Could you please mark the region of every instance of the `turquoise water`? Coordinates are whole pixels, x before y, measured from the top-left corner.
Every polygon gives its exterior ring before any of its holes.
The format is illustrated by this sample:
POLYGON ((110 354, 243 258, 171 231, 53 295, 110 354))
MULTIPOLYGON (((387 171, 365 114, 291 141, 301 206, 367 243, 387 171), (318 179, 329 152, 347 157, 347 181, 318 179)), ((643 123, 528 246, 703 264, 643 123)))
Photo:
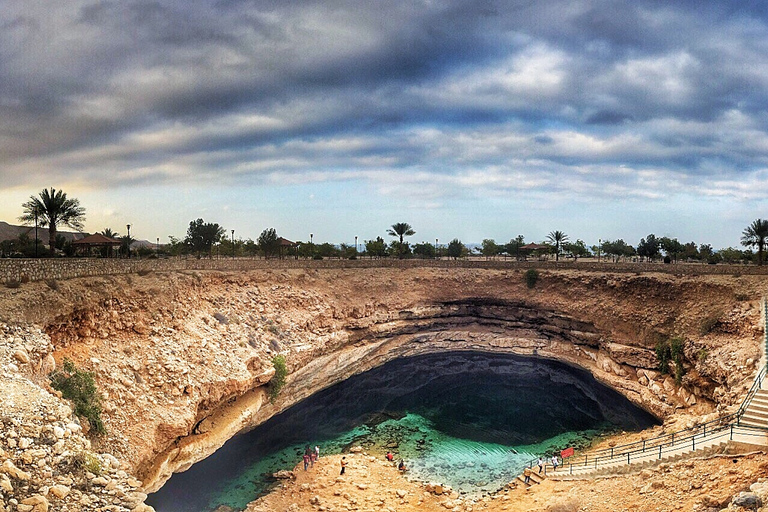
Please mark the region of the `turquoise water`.
POLYGON ((249 433, 232 438, 215 454, 184 472, 173 476, 163 488, 146 501, 159 512, 210 512, 223 505, 240 510, 276 483, 269 476, 280 469, 293 469, 300 461, 306 445, 320 445, 322 455, 344 452, 359 444, 370 455, 383 457, 388 448, 408 463, 410 478, 445 484, 466 495, 476 496, 496 491, 514 478, 528 461, 573 446, 577 449, 610 430, 639 430, 657 422, 652 416, 634 406, 617 393, 596 382, 588 373, 554 362, 530 358, 472 353, 450 353, 401 359, 359 375, 320 392, 275 417, 249 433))
MULTIPOLYGON (((467 496, 476 496, 496 491, 520 474, 525 465, 542 453, 551 453, 558 447, 584 443, 605 431, 599 430, 564 433, 536 444, 521 446, 511 446, 452 437, 436 430, 431 421, 417 414, 406 414, 403 418, 387 420, 375 425, 358 427, 333 439, 324 440, 321 444, 321 454, 339 454, 348 446, 361 445, 367 453, 383 457, 388 449, 394 453, 397 461, 402 458, 407 462, 410 478, 426 482, 440 482, 467 496)), ((244 508, 254 497, 267 491, 273 483, 262 476, 284 469, 293 469, 303 454, 304 445, 296 444, 256 461, 211 498, 208 504, 210 511, 223 504, 238 509, 244 508)))

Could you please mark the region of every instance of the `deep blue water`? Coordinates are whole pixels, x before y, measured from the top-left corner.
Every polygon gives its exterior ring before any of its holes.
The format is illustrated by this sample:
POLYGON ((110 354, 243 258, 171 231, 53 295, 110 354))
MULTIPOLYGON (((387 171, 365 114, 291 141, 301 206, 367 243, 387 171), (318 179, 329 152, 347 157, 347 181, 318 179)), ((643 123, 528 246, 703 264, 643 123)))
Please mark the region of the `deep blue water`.
POLYGON ((218 452, 185 472, 173 476, 165 486, 146 501, 160 512, 209 512, 223 504, 240 510, 261 493, 267 492, 272 481, 264 476, 281 469, 292 469, 300 460, 305 444, 321 445, 321 454, 338 453, 358 443, 369 452, 381 454, 389 447, 409 464, 411 477, 446 483, 465 494, 482 494, 499 488, 519 473, 526 462, 540 454, 550 454, 566 447, 583 445, 612 430, 640 430, 657 422, 651 415, 633 405, 616 392, 598 383, 588 372, 556 362, 534 358, 462 352, 413 357, 397 360, 328 388, 307 399, 250 432, 233 438, 218 452))

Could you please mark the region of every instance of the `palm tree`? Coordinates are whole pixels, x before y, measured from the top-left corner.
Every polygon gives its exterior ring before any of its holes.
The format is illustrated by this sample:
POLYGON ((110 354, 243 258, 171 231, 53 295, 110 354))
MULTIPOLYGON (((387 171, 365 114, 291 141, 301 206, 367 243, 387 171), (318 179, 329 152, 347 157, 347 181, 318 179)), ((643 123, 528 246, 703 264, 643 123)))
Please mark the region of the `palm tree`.
POLYGON ((745 246, 756 246, 758 249, 758 265, 762 265, 764 249, 768 238, 768 220, 764 220, 758 218, 742 232, 741 244, 745 246))
POLYGON ((393 224, 387 233, 391 236, 395 237, 399 237, 399 248, 400 258, 403 258, 403 253, 402 248, 404 241, 404 236, 411 236, 415 234, 415 232, 410 224, 402 222, 400 223, 393 224))
POLYGON ((39 197, 31 196, 29 201, 23 203, 24 214, 18 219, 25 224, 37 221, 42 226, 47 226, 49 230, 49 245, 52 256, 55 250, 57 227, 62 224, 81 232, 85 218, 85 208, 80 206, 78 199, 68 199, 66 193, 51 188, 41 190, 39 197))
POLYGON ((547 240, 554 244, 555 244, 556 256, 556 261, 559 261, 559 254, 562 244, 569 240, 568 236, 564 233, 558 230, 551 232, 547 235, 547 240))
POLYGON ((118 239, 119 235, 119 233, 115 232, 110 228, 105 228, 101 233, 103 236, 114 239, 118 239))

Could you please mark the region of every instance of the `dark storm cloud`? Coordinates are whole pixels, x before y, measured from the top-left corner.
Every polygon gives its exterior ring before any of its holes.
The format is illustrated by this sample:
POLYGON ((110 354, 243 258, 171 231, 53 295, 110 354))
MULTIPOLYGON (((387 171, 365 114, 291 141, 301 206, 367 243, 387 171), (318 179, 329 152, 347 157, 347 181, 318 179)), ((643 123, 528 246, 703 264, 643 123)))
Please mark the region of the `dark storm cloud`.
POLYGON ((733 180, 766 167, 768 87, 768 24, 764 7, 758 2, 564 1, 399 1, 367 3, 348 1, 74 1, 59 3, 12 0, 0 15, 0 153, 2 182, 17 185, 47 172, 103 184, 205 179, 214 174, 221 180, 259 179, 290 182, 296 177, 386 179, 403 168, 433 178, 435 190, 462 184, 481 188, 508 182, 543 188, 567 183, 584 191, 610 182, 620 191, 644 183, 643 172, 674 178, 715 175, 733 180))

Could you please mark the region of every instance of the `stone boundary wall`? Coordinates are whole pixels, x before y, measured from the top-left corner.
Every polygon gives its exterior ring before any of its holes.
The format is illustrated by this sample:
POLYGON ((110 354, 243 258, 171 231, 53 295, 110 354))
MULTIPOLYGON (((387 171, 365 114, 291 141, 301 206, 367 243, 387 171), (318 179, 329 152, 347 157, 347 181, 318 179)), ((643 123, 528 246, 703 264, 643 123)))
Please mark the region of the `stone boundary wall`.
POLYGON ((477 259, 463 260, 392 260, 388 259, 332 260, 223 258, 217 259, 176 258, 162 259, 61 258, 57 259, 0 259, 0 284, 22 282, 134 273, 148 271, 210 270, 229 271, 241 271, 265 269, 291 269, 296 268, 319 269, 394 268, 469 268, 522 270, 533 268, 541 270, 553 269, 573 269, 590 272, 660 272, 685 275, 732 274, 768 275, 768 266, 742 265, 728 265, 641 263, 618 263, 590 261, 573 262, 490 260, 477 259))

